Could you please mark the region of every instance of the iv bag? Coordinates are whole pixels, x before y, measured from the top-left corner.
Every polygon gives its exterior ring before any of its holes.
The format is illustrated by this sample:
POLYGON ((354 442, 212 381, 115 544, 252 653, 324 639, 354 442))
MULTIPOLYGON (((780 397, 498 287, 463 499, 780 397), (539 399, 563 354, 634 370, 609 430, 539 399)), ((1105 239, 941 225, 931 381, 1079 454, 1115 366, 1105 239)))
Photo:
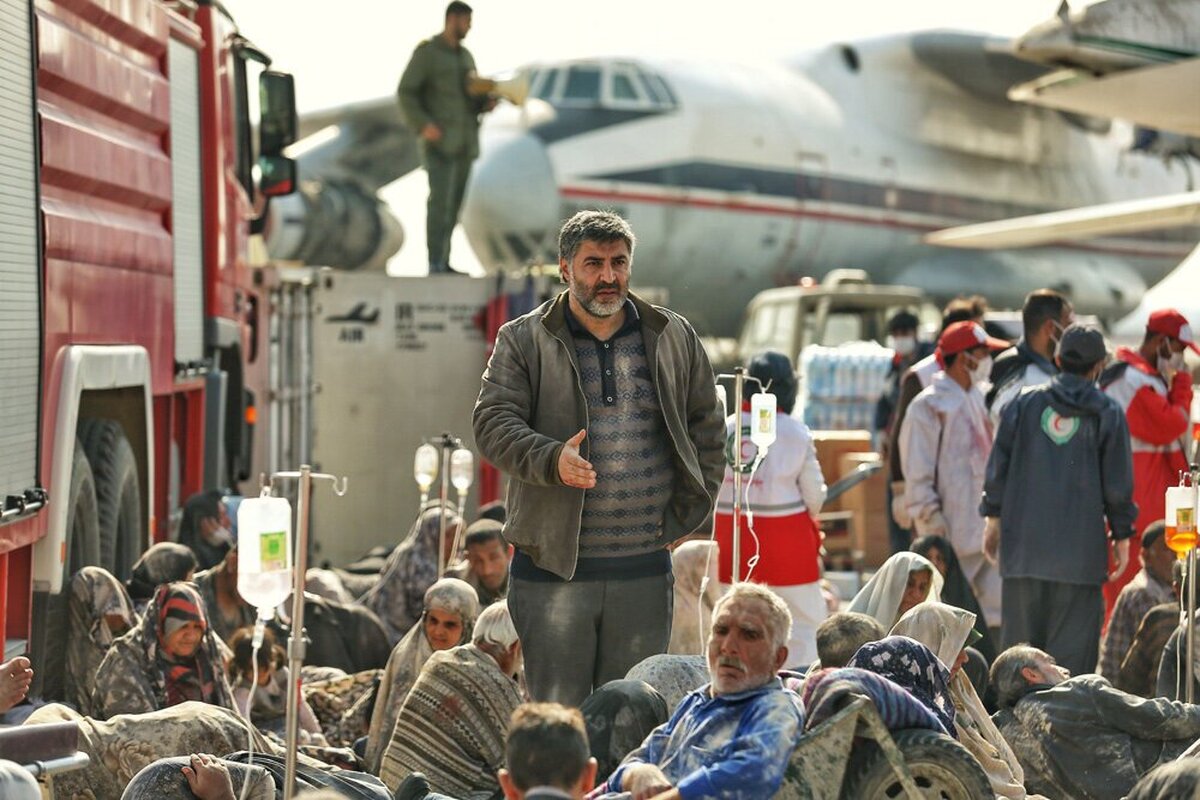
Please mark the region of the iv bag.
POLYGON ((723 418, 728 416, 728 406, 727 393, 725 387, 720 384, 716 384, 716 390, 717 396, 721 405, 722 413, 723 418))
POLYGON ((450 461, 451 483, 459 493, 467 491, 473 483, 474 473, 474 461, 472 452, 464 448, 457 448, 451 454, 450 461))
POLYGON ((751 441, 760 449, 769 447, 776 440, 776 422, 777 400, 774 394, 763 392, 751 396, 751 441))
POLYGON ((423 443, 416 450, 414 461, 414 476, 422 492, 427 492, 432 485, 438 471, 439 454, 437 448, 428 443, 423 443))
POLYGON ((1189 550, 1196 547, 1198 539, 1195 511, 1195 488, 1191 486, 1174 486, 1166 489, 1165 508, 1165 544, 1180 558, 1184 558, 1189 550))
POLYGON ((244 499, 238 507, 238 592, 247 603, 257 608, 261 619, 269 619, 273 616, 275 607, 287 600, 291 593, 293 579, 292 542, 292 513, 290 504, 286 498, 265 496, 244 499))

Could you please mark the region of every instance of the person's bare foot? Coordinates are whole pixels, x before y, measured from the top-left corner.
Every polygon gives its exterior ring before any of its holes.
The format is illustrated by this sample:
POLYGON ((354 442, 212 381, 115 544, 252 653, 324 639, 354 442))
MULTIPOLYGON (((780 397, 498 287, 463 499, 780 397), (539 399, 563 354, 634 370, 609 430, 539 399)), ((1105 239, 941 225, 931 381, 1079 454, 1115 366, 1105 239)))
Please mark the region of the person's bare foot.
POLYGON ((23 656, 19 656, 0 664, 0 713, 6 712, 22 700, 30 688, 33 676, 30 660, 23 656))

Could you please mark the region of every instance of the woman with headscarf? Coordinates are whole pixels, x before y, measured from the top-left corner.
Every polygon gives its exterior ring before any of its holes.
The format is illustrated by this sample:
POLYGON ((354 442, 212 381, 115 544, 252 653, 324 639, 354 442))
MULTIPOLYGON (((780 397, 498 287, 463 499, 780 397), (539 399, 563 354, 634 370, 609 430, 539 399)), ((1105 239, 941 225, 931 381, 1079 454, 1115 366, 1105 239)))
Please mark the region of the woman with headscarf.
POLYGON ((926 645, 905 636, 890 635, 881 640, 863 645, 850 660, 846 667, 867 670, 890 680, 905 689, 928 708, 952 737, 956 735, 954 706, 949 689, 950 671, 926 645))
POLYGON ((112 574, 100 567, 90 566, 82 569, 72 577, 68 590, 68 636, 66 644, 65 699, 84 714, 92 714, 92 688, 99 666, 116 639, 126 633, 136 622, 137 616, 132 603, 124 587, 112 574))
POLYGON ((477 592, 467 582, 453 578, 443 578, 428 588, 424 595, 422 616, 392 651, 380 681, 369 726, 366 759, 369 771, 377 773, 397 718, 407 696, 433 652, 449 649, 470 642, 474 624, 479 613, 477 592))
POLYGON ((381 571, 379 580, 359 601, 378 615, 388 635, 389 645, 394 647, 422 615, 424 592, 438 579, 438 548, 442 518, 446 520, 445 545, 451 548, 456 529, 462 522, 450 509, 435 505, 422 511, 408 536, 391 554, 381 571))
POLYGON ((981 653, 989 666, 997 654, 994 641, 971 585, 962 569, 952 545, 943 536, 927 535, 918 538, 912 543, 910 550, 928 559, 942 576, 943 580, 940 599, 947 604, 969 612, 975 615, 975 629, 980 635, 973 647, 981 653))
POLYGON ((521 669, 522 649, 505 600, 497 602, 481 611, 469 643, 433 654, 423 668, 401 709, 383 755, 378 775, 393 792, 413 773, 424 773, 433 791, 464 800, 490 800, 501 793, 495 773, 504 764, 506 735, 512 712, 522 703, 522 694, 514 677, 521 669))
POLYGON ((185 503, 177 541, 192 550, 196 557, 199 570, 207 570, 220 563, 234 543, 231 531, 232 523, 224 503, 223 493, 217 490, 208 490, 191 496, 185 503))
POLYGON ((926 601, 939 601, 943 583, 941 575, 931 562, 922 556, 911 552, 902 552, 891 555, 855 596, 846 610, 866 614, 876 619, 886 630, 890 629, 903 614, 918 603, 926 601))
POLYGON ((667 703, 655 689, 643 681, 623 679, 611 681, 593 691, 579 709, 584 717, 591 754, 598 762, 597 779, 601 782, 617 768, 626 755, 638 748, 649 734, 668 719, 667 703))
POLYGON ((144 613, 139 624, 114 642, 97 671, 93 701, 94 712, 103 719, 118 714, 144 713, 195 700, 234 710, 232 693, 224 671, 227 651, 209 625, 200 596, 192 584, 172 583, 160 587, 144 613))
POLYGON ((956 737, 980 763, 988 777, 996 797, 1008 800, 1023 800, 1028 797, 1024 787, 1024 772, 1015 754, 991 719, 969 678, 961 668, 966 660, 966 647, 975 634, 975 616, 971 612, 939 602, 927 602, 918 605, 905 614, 892 630, 892 635, 908 637, 922 643, 933 651, 942 665, 950 669, 950 694, 954 707, 957 726, 956 737))
POLYGON ((160 542, 150 547, 134 564, 131 576, 126 585, 130 597, 138 613, 142 612, 161 584, 174 582, 191 580, 197 568, 196 556, 187 546, 173 542, 160 542))
POLYGON ((667 653, 678 655, 703 655, 711 620, 711 611, 722 592, 717 573, 718 566, 717 545, 711 541, 695 540, 682 543, 672 551, 672 570, 675 577, 673 622, 667 653))

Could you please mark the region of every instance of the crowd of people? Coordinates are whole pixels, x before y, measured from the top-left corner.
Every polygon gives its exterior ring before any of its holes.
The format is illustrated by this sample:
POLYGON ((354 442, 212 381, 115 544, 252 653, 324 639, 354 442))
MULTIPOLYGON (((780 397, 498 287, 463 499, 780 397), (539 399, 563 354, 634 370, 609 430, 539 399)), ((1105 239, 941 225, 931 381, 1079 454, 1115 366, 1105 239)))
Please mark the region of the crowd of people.
MULTIPOLYGON (((769 798, 797 774, 788 768, 799 747, 849 704, 866 698, 887 731, 919 730, 943 743, 998 798, 1187 797, 1200 782, 1200 707, 1179 701, 1186 675, 1179 600, 1184 583, 1163 519, 1162 495, 1181 463, 1192 388, 1178 354, 1195 345, 1185 320, 1171 309, 1152 314, 1141 349, 1119 351, 1112 366, 1100 331, 1075 323, 1069 301, 1049 289, 1031 293, 1023 313, 1025 336, 1015 347, 986 333, 981 299, 954 301, 932 352, 918 344, 912 314, 892 320, 898 360, 880 418, 887 436, 894 552, 845 606, 822 581, 820 511, 828 492, 811 433, 792 413, 798 385, 789 357, 769 351, 750 360, 748 374, 777 399, 776 442, 762 453, 747 438, 745 483, 758 509, 736 503, 728 451, 751 408, 723 410, 705 351, 687 320, 628 291, 635 240, 627 222, 610 212, 579 212, 560 231, 562 294, 502 328, 483 379, 474 419, 477 447, 510 479, 506 504, 486 506, 471 525, 437 501, 422 508, 407 535, 343 568, 310 570, 305 594, 307 653, 300 675, 291 675, 281 644, 292 634, 286 606, 257 638, 255 610, 238 593, 234 518, 220 493, 204 492, 186 502, 176 542, 157 543, 138 559, 125 583, 96 566, 79 571, 68 586, 69 634, 59 702, 21 705, 9 721, 76 723, 90 765, 54 781, 58 798, 274 798, 284 777, 287 697, 299 687, 298 779, 313 797, 487 800, 494 798, 769 798), (732 559, 733 513, 755 544, 732 559)), ((31 665, 23 656, 0 665, 0 712, 19 704, 31 684, 31 665)))

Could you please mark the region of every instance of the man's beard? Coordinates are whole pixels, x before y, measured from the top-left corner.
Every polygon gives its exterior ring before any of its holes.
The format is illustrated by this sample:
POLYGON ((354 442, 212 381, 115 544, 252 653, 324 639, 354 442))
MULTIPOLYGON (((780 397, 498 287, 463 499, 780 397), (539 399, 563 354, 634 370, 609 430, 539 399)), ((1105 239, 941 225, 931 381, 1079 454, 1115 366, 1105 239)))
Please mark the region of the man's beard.
POLYGON ((627 297, 627 290, 622 290, 619 284, 597 284, 590 295, 586 294, 584 289, 572 281, 570 288, 572 294, 581 305, 594 317, 603 318, 611 317, 620 311, 627 297), (615 289, 619 294, 611 301, 599 301, 597 294, 601 289, 615 289))

